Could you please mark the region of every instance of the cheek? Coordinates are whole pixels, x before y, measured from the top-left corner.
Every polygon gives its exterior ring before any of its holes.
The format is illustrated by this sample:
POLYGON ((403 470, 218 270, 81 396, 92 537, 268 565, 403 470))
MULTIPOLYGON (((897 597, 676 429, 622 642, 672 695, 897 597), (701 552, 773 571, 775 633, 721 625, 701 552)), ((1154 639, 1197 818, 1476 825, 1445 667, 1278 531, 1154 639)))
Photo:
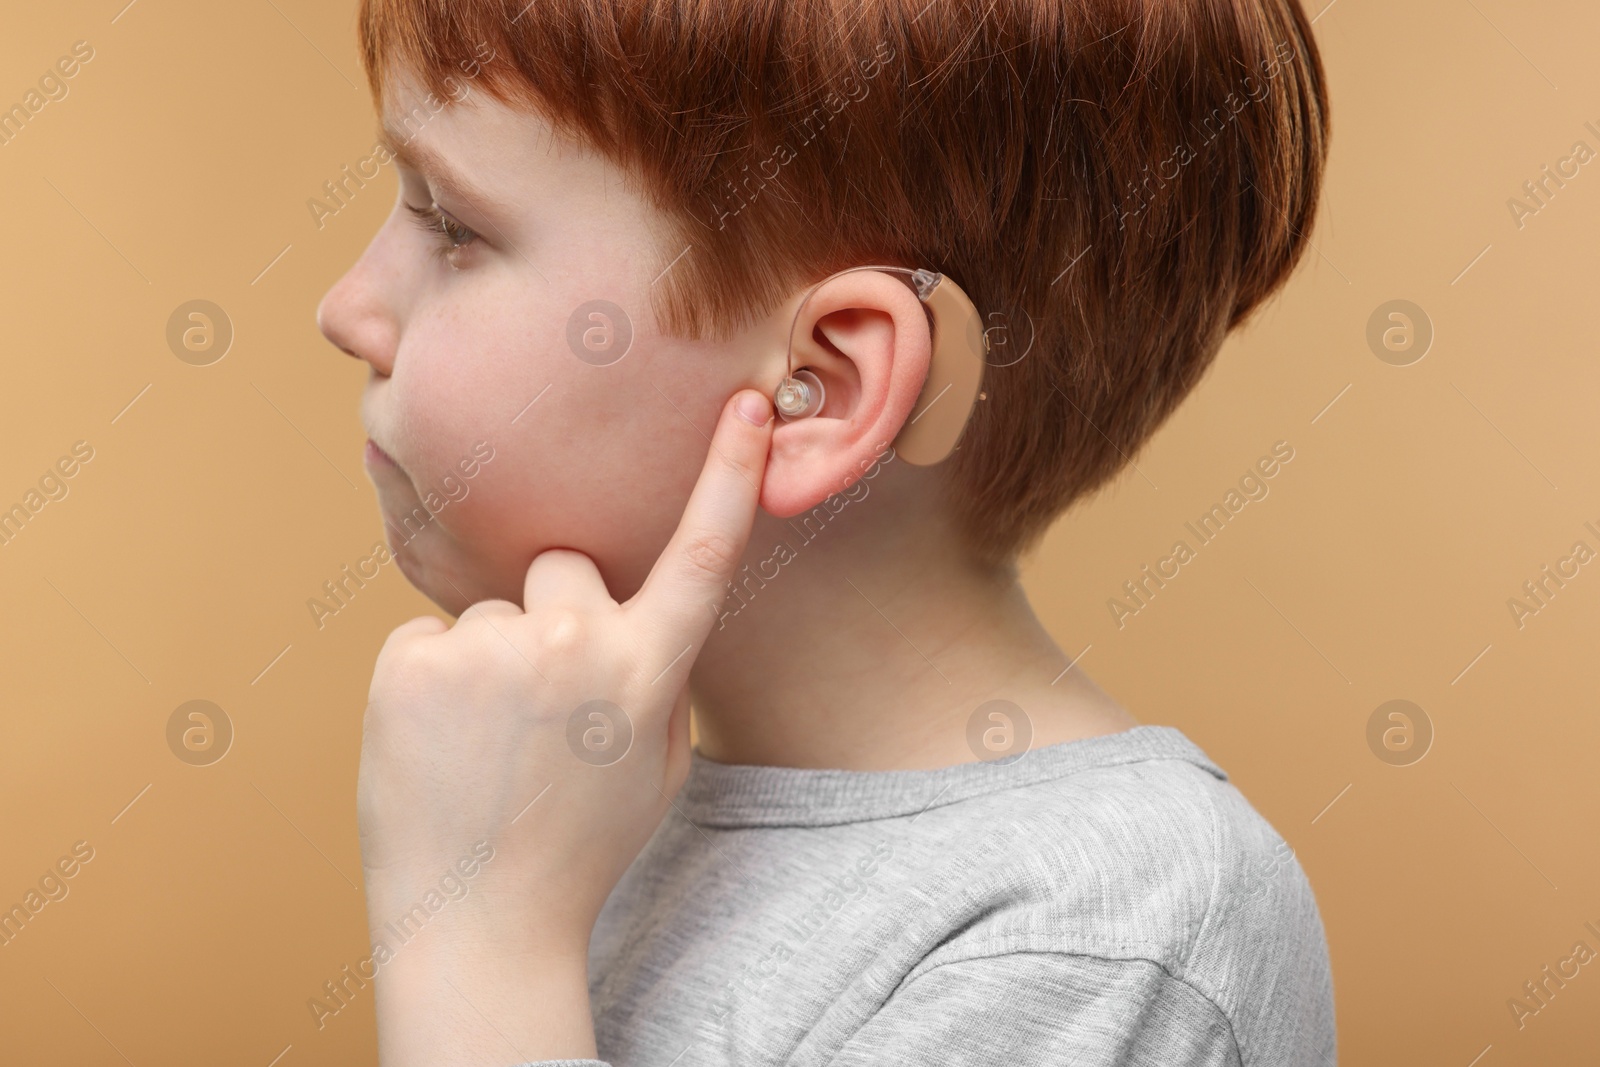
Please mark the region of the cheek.
MULTIPOLYGON (((462 539, 499 561, 498 566, 520 579, 533 555, 554 545, 576 548, 593 558, 613 595, 622 600, 636 592, 680 522, 684 505, 704 463, 715 414, 682 382, 652 374, 641 359, 637 373, 615 378, 605 389, 574 388, 567 402, 553 404, 524 436, 512 440, 504 466, 486 471, 479 511, 458 516, 475 528, 462 539)), ((555 397, 553 388, 528 415, 555 397)))
MULTIPOLYGON (((586 362, 568 349, 565 312, 542 306, 515 322, 506 322, 504 300, 495 311, 458 304, 451 318, 428 329, 413 321, 395 367, 391 414, 407 454, 399 457, 424 501, 430 491, 437 494, 436 536, 428 552, 452 554, 483 576, 486 586, 504 590, 518 587, 532 556, 554 545, 576 548, 592 557, 616 595, 627 596, 640 584, 676 527, 702 465, 725 388, 699 348, 650 335, 638 336, 625 358, 605 367, 586 362), (476 460, 476 474, 466 478, 458 464, 476 460), (455 479, 455 501, 444 490, 446 476, 455 479), (492 459, 477 459, 492 447, 492 459)), ((523 295, 524 308, 538 303, 523 295)))
POLYGON ((690 437, 704 441, 655 387, 643 352, 636 352, 617 364, 600 369, 575 358, 559 343, 538 353, 536 379, 517 395, 518 404, 495 405, 492 418, 472 422, 477 438, 492 443, 496 457, 483 467, 466 502, 477 506, 461 509, 456 528, 480 543, 486 539, 512 544, 529 555, 554 543, 577 548, 597 557, 620 555, 648 529, 666 473, 679 464, 690 437))
POLYGON ((603 372, 584 367, 573 379, 572 401, 552 406, 526 461, 530 475, 517 503, 521 511, 514 521, 535 536, 538 549, 554 544, 579 548, 596 561, 614 594, 623 599, 637 590, 681 521, 684 506, 703 468, 724 393, 713 375, 706 375, 706 354, 680 342, 658 341, 648 346, 631 368, 618 364, 603 372))
POLYGON ((467 494, 459 503, 465 505, 477 493, 483 472, 493 470, 504 459, 543 399, 519 419, 518 414, 549 382, 549 375, 540 373, 541 364, 549 362, 539 342, 538 304, 529 294, 492 285, 480 293, 463 290, 446 308, 415 318, 407 327, 389 386, 389 418, 399 451, 395 454, 423 497, 432 489, 445 498, 467 494), (469 478, 464 475, 462 465, 483 468, 469 478), (522 309, 516 318, 509 317, 507 309, 522 309), (492 450, 494 456, 486 462, 481 458, 492 450))

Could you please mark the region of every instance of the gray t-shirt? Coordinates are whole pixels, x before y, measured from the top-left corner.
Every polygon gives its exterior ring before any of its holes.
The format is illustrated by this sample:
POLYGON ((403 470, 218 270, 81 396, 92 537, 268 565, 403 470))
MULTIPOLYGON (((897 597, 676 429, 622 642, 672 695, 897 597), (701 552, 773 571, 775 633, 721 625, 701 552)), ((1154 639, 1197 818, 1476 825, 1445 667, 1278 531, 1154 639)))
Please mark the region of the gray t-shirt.
POLYGON ((1125 732, 1039 747, 1010 764, 975 762, 931 770, 864 772, 721 764, 694 753, 690 777, 664 822, 608 898, 591 939, 589 981, 599 1060, 539 1061, 538 1067, 888 1067, 892 1065, 1074 1065, 1329 1067, 1335 1063, 1334 1004, 1325 933, 1311 888, 1290 848, 1199 747, 1172 726, 1140 725, 1125 732))

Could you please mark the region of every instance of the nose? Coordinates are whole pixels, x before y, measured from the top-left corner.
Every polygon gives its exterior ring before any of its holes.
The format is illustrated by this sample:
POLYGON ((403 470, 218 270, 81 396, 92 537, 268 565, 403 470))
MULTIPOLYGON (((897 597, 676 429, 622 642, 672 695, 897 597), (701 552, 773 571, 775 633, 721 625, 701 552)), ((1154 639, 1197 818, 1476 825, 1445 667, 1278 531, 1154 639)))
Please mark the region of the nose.
POLYGON ((398 341, 398 325, 383 288, 377 281, 378 274, 373 259, 377 241, 324 295, 317 308, 316 319, 319 330, 327 340, 347 355, 367 361, 380 375, 391 375, 398 341))

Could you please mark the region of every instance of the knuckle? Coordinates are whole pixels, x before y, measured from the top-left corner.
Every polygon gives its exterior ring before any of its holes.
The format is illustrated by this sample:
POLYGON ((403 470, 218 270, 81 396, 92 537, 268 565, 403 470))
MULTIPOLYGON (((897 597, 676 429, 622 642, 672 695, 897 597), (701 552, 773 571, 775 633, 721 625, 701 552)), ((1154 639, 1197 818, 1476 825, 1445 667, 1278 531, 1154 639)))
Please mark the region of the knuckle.
POLYGON ((541 613, 541 620, 535 632, 535 639, 540 655, 556 658, 575 654, 583 648, 589 636, 590 626, 588 620, 576 609, 563 606, 551 606, 541 613))
POLYGON ((485 620, 494 615, 505 615, 507 608, 517 608, 514 603, 500 598, 475 602, 467 607, 458 618, 458 623, 473 620, 485 620))
POLYGON ((443 631, 447 626, 443 621, 433 616, 419 616, 394 627, 386 638, 382 649, 409 647, 443 631))
POLYGON ((696 575, 703 574, 715 576, 730 572, 734 569, 738 556, 735 546, 724 536, 712 532, 695 536, 687 545, 684 555, 688 565, 696 575))
POLYGON ((438 683, 451 667, 450 659, 441 655, 442 651, 437 642, 412 640, 386 645, 375 668, 371 690, 372 697, 388 697, 427 690, 438 683))
POLYGON ((759 462, 743 458, 730 460, 730 463, 746 482, 759 486, 764 478, 766 467, 765 459, 759 462))

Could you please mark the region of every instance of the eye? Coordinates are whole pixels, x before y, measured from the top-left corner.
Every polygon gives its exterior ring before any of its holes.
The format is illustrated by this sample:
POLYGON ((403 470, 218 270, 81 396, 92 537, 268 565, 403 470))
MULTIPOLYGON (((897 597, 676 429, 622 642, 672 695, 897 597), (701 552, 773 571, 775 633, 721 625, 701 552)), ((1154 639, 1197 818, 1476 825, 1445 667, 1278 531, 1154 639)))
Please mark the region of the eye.
POLYGON ((450 263, 452 267, 456 266, 454 255, 477 239, 478 235, 440 210, 436 204, 432 203, 426 208, 418 208, 409 204, 404 205, 422 228, 438 239, 433 253, 440 259, 450 263))

